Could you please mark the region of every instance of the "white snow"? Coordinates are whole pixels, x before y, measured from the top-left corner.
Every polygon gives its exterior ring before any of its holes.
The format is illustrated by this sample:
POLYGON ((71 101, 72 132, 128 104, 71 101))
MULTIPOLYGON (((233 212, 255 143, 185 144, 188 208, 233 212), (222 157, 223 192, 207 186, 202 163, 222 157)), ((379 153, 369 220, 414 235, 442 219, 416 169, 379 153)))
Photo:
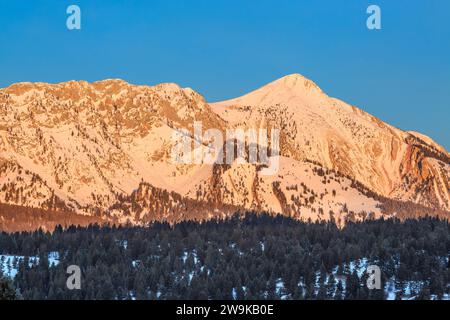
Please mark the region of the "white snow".
MULTIPOLYGON (((25 259, 25 256, 15 255, 2 254, 0 257, 0 269, 4 275, 10 278, 14 278, 17 275, 19 263, 25 259)), ((59 263, 59 252, 51 252, 48 256, 49 267, 57 266, 59 263)), ((39 258, 35 256, 29 256, 29 268, 39 264, 39 258)))

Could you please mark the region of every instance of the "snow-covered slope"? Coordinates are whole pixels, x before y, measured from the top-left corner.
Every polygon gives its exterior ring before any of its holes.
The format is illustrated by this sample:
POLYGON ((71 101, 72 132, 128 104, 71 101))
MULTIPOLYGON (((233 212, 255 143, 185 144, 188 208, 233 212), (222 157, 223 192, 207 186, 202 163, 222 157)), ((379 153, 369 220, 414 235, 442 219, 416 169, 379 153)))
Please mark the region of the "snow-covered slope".
POLYGON ((132 85, 120 80, 108 80, 91 83, 73 81, 59 84, 19 83, 0 90, 0 203, 34 207, 68 210, 87 215, 99 214, 122 221, 140 222, 155 219, 177 220, 229 215, 235 210, 249 210, 279 212, 301 219, 343 220, 382 216, 381 205, 385 199, 409 201, 434 209, 450 210, 449 182, 450 170, 449 154, 430 139, 419 134, 405 132, 388 125, 359 109, 326 95, 315 83, 299 75, 294 74, 275 81, 243 97, 210 105, 195 91, 172 84, 161 84, 153 87, 132 85), (215 128, 224 133, 229 128, 259 128, 280 130, 280 167, 275 175, 262 175, 258 164, 243 164, 236 161, 231 164, 181 164, 173 161, 171 154, 174 145, 173 134, 180 129, 187 129, 189 143, 199 142, 193 130, 194 121, 201 121, 204 130, 215 128))
POLYGON ((411 201, 435 208, 450 209, 450 187, 449 180, 450 158, 445 150, 430 139, 422 135, 405 132, 391 126, 357 108, 334 98, 329 97, 314 83, 298 74, 293 74, 280 79, 242 97, 213 104, 212 109, 230 124, 236 126, 267 126, 281 129, 281 155, 300 161, 307 159, 315 161, 327 168, 336 170, 359 181, 380 195, 406 201, 411 201))
MULTIPOLYGON (((61 199, 72 209, 89 214, 97 209, 105 210, 117 201, 117 194, 129 194, 138 187, 140 182, 147 181, 161 188, 183 192, 186 186, 202 177, 203 168, 196 166, 178 166, 171 161, 172 137, 175 128, 191 128, 195 119, 202 122, 205 127, 222 128, 224 124, 213 112, 201 96, 189 89, 183 89, 173 84, 162 84, 154 87, 130 85, 120 80, 107 80, 90 84, 83 82, 71 82, 54 85, 23 83, 14 85, 0 91, 0 159, 35 174, 61 199)), ((31 193, 28 198, 21 197, 19 203, 9 197, 7 203, 35 205, 37 200, 31 193)), ((10 171, 5 169, 0 179, 0 183, 12 180, 10 171)))

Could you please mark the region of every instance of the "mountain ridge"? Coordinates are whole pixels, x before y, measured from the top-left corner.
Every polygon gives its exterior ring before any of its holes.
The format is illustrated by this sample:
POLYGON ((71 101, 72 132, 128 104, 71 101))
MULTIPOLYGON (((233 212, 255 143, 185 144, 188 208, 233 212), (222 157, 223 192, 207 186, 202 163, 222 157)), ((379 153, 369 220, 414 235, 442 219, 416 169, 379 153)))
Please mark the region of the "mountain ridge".
MULTIPOLYGON (((157 196, 154 200, 163 204, 167 213, 180 211, 174 201, 157 197, 182 198, 186 211, 202 208, 202 218, 230 215, 232 210, 252 210, 285 214, 300 219, 327 220, 339 218, 343 221, 350 215, 382 217, 383 199, 412 203, 442 212, 450 211, 450 158, 448 152, 430 138, 419 133, 403 131, 387 124, 365 112, 338 99, 328 97, 314 82, 298 74, 292 74, 272 82, 241 97, 216 103, 208 103, 205 98, 190 88, 183 88, 171 82, 152 86, 130 84, 120 78, 93 82, 72 81, 55 84, 35 83, 19 83, 0 90, 0 161, 10 164, 0 171, 0 203, 37 207, 37 193, 44 203, 56 196, 65 209, 84 215, 100 214, 119 222, 140 223, 143 209, 148 221, 157 208, 133 204, 137 211, 128 210, 126 215, 118 209, 124 199, 138 201, 131 195, 149 184, 157 196), (172 136, 178 129, 187 129, 191 143, 195 140, 193 128, 195 122, 202 122, 203 130, 216 129, 222 132, 232 128, 280 130, 280 168, 276 176, 262 177, 258 165, 234 162, 226 165, 172 163, 171 152, 174 145, 172 136), (367 187, 373 196, 368 196, 355 187, 358 183, 367 187), (209 215, 205 212, 208 203, 214 206, 209 215)), ((163 218, 171 220, 169 213, 163 218)))

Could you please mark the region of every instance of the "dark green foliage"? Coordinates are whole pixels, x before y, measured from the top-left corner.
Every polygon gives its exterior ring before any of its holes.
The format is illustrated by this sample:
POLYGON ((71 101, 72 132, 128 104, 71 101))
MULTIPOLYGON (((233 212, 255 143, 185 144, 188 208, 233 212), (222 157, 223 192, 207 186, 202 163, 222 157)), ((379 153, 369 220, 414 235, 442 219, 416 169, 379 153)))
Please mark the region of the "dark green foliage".
POLYGON ((247 214, 244 218, 236 216, 228 220, 199 223, 186 221, 172 226, 165 223, 155 223, 148 227, 101 227, 94 225, 84 228, 71 227, 65 230, 58 228, 51 234, 40 231, 29 233, 0 233, 0 253, 40 257, 39 265, 30 267, 28 261, 22 259, 14 283, 25 299, 270 299, 382 299, 387 297, 383 290, 367 290, 366 283, 367 277, 349 269, 349 264, 363 258, 370 264, 377 264, 382 270, 383 287, 388 280, 395 281, 397 298, 413 297, 419 299, 441 298, 449 294, 450 273, 448 266, 450 247, 450 230, 448 222, 430 218, 403 221, 389 220, 367 221, 363 223, 350 223, 341 230, 331 223, 306 223, 279 216, 247 214), (81 290, 70 291, 66 287, 66 267, 73 264, 80 266, 82 271, 81 290), (60 265, 48 266, 47 254, 55 251, 59 253, 60 265), (412 281, 424 284, 408 293, 405 286, 412 281))
POLYGON ((11 280, 4 277, 3 277, 0 272, 0 301, 3 300, 14 300, 18 299, 18 295, 17 295, 12 282, 11 280))

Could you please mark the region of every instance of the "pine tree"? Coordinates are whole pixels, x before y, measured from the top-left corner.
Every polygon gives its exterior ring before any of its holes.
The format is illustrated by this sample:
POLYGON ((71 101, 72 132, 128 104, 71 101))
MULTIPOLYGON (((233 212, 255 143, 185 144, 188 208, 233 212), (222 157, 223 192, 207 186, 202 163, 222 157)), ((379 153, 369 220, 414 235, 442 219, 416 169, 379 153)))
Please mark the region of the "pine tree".
POLYGON ((11 281, 0 274, 0 300, 16 300, 19 298, 17 294, 11 281))
POLYGON ((345 298, 343 285, 341 280, 338 280, 338 284, 337 282, 335 297, 334 295, 335 300, 343 300, 345 298))

